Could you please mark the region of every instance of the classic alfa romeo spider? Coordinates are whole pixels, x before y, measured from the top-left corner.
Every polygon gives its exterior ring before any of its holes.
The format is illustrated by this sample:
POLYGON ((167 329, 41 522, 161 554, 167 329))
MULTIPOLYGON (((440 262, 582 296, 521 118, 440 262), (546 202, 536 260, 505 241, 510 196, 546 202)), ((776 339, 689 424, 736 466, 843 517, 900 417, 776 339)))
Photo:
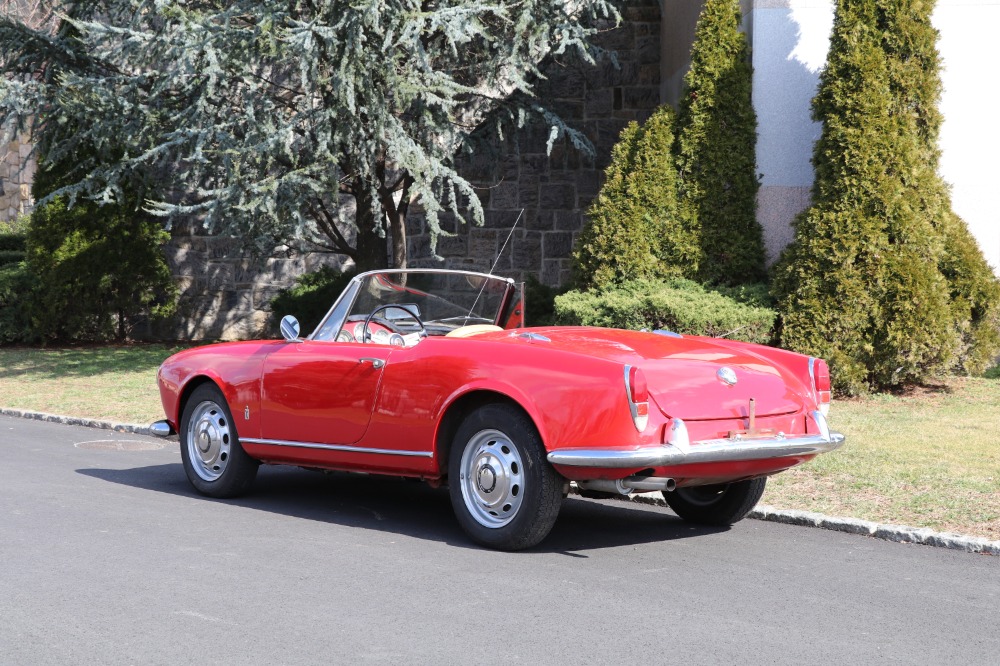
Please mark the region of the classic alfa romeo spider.
POLYGON ((154 435, 178 435, 185 473, 197 492, 214 497, 232 497, 249 490, 261 463, 412 477, 447 486, 458 522, 472 540, 491 547, 513 551, 537 544, 549 533, 572 481, 582 494, 604 496, 658 491, 682 520, 723 526, 743 519, 762 497, 767 477, 842 445, 844 438, 826 425, 831 396, 829 369, 823 360, 760 345, 659 331, 643 332, 583 327, 524 328, 522 289, 513 280, 479 273, 445 270, 385 270, 356 275, 311 335, 303 337, 293 316, 281 320, 283 340, 225 343, 190 349, 168 358, 159 369, 158 382, 166 419, 150 426, 154 435))

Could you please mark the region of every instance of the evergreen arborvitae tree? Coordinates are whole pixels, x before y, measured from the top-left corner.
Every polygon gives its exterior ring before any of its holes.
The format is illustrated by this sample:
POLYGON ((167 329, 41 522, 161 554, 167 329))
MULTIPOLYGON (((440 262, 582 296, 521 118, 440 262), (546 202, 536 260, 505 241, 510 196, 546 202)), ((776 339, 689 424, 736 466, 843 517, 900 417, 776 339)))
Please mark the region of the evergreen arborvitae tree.
POLYGON ((677 145, 681 210, 687 225, 698 232, 701 253, 697 276, 702 283, 733 284, 761 281, 766 275, 762 231, 756 220, 756 199, 759 183, 756 171, 756 117, 751 98, 752 70, 746 37, 740 30, 740 0, 706 0, 697 25, 690 66, 680 104, 677 145))
POLYGON ((954 370, 966 373, 979 373, 993 363, 1000 349, 1000 284, 964 221, 952 211, 949 189, 939 174, 940 152, 938 142, 942 120, 938 105, 942 89, 939 56, 936 46, 938 33, 931 23, 934 2, 909 2, 906 11, 899 14, 899 31, 895 39, 887 40, 886 49, 897 65, 891 71, 894 88, 897 92, 900 113, 911 113, 915 116, 919 148, 923 153, 917 173, 910 179, 922 197, 922 206, 941 236, 943 247, 938 267, 949 286, 954 328, 960 339, 954 370))
POLYGON ((690 230, 683 226, 677 212, 676 169, 672 154, 674 115, 670 107, 661 107, 642 125, 632 122, 625 128, 613 150, 602 188, 588 211, 588 220, 578 240, 574 255, 574 280, 578 288, 586 289, 643 278, 690 277, 697 269, 697 242, 690 230))
POLYGON ((135 173, 157 171, 164 191, 151 194, 153 210, 168 217, 200 217, 209 229, 243 238, 262 253, 284 242, 302 242, 351 257, 362 270, 387 265, 390 244, 393 265, 406 265, 406 211, 419 200, 435 239, 439 213, 449 210, 460 216, 466 204, 481 222, 481 205, 470 183, 455 171, 455 157, 477 127, 507 135, 537 117, 550 128, 549 145, 564 136, 579 149, 593 152, 584 135, 569 128, 532 93, 542 59, 572 51, 591 63, 600 51, 589 42, 601 21, 614 23, 620 17, 611 0, 495 0, 445 0, 430 3, 388 2, 381 0, 235 0, 231 2, 136 2, 132 0, 54 0, 47 6, 77 32, 37 30, 8 15, 0 15, 0 127, 24 131, 32 119, 42 154, 57 164, 72 157, 81 144, 95 149, 60 194, 117 202, 135 173))
POLYGON ((963 226, 952 217, 946 191, 937 174, 937 132, 940 122, 936 107, 940 87, 934 30, 930 24, 931 3, 914 0, 838 0, 829 56, 813 106, 814 119, 824 122, 813 160, 816 172, 812 204, 795 222, 796 238, 777 265, 774 287, 783 321, 782 344, 793 349, 828 358, 837 387, 853 392, 919 382, 977 355, 970 347, 997 341, 989 331, 995 320, 994 281, 963 226), (955 261, 959 250, 970 260, 955 261))

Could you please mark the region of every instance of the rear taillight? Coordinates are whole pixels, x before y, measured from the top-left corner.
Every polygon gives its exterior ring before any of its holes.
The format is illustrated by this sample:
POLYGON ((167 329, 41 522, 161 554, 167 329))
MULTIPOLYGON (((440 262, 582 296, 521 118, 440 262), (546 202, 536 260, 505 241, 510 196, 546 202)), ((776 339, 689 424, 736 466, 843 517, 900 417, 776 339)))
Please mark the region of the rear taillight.
POLYGON ((624 369, 624 374, 627 397, 633 422, 636 428, 640 432, 644 431, 648 422, 648 412, 649 408, 647 383, 643 372, 637 367, 626 365, 624 369))
POLYGON ((829 411, 832 395, 829 368, 827 364, 824 360, 816 358, 810 358, 809 365, 810 376, 812 380, 816 394, 818 407, 822 414, 827 415, 829 411))

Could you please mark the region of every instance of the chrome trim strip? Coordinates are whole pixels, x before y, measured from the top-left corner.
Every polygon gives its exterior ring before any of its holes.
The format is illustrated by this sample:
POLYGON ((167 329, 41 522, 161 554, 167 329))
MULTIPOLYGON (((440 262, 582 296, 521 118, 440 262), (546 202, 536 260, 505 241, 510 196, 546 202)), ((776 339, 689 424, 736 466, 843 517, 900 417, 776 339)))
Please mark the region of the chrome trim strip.
POLYGON ((162 420, 151 424, 149 427, 149 433, 154 436, 165 438, 175 434, 168 421, 162 420))
POLYGON ((686 451, 672 444, 628 450, 614 449, 561 449, 551 452, 546 456, 551 464, 581 467, 629 468, 642 467, 656 467, 702 463, 750 461, 795 456, 820 454, 834 450, 842 445, 845 439, 842 434, 828 431, 830 436, 812 435, 736 441, 728 439, 705 440, 693 443, 686 451))
POLYGON ((297 448, 315 449, 365 454, 395 455, 411 457, 433 457, 433 452, 405 451, 359 447, 347 445, 339 445, 281 440, 275 440, 241 437, 240 440, 247 443, 297 448))

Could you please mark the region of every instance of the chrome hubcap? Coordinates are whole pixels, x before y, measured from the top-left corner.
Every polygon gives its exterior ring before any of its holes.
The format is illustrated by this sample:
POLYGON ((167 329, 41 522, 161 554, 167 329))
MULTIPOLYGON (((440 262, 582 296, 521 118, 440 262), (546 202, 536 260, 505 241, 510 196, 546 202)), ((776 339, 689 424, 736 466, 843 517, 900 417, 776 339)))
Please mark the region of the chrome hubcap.
POLYGON ((212 401, 204 401, 196 406, 189 421, 187 431, 187 446, 190 459, 195 472, 205 481, 214 481, 224 473, 229 459, 232 436, 229 423, 222 408, 212 401))
POLYGON ((523 463, 518 449, 504 433, 496 430, 484 430, 473 436, 464 451, 461 463, 461 489, 465 504, 476 521, 487 527, 496 528, 506 525, 514 518, 521 504, 524 488, 523 463))

